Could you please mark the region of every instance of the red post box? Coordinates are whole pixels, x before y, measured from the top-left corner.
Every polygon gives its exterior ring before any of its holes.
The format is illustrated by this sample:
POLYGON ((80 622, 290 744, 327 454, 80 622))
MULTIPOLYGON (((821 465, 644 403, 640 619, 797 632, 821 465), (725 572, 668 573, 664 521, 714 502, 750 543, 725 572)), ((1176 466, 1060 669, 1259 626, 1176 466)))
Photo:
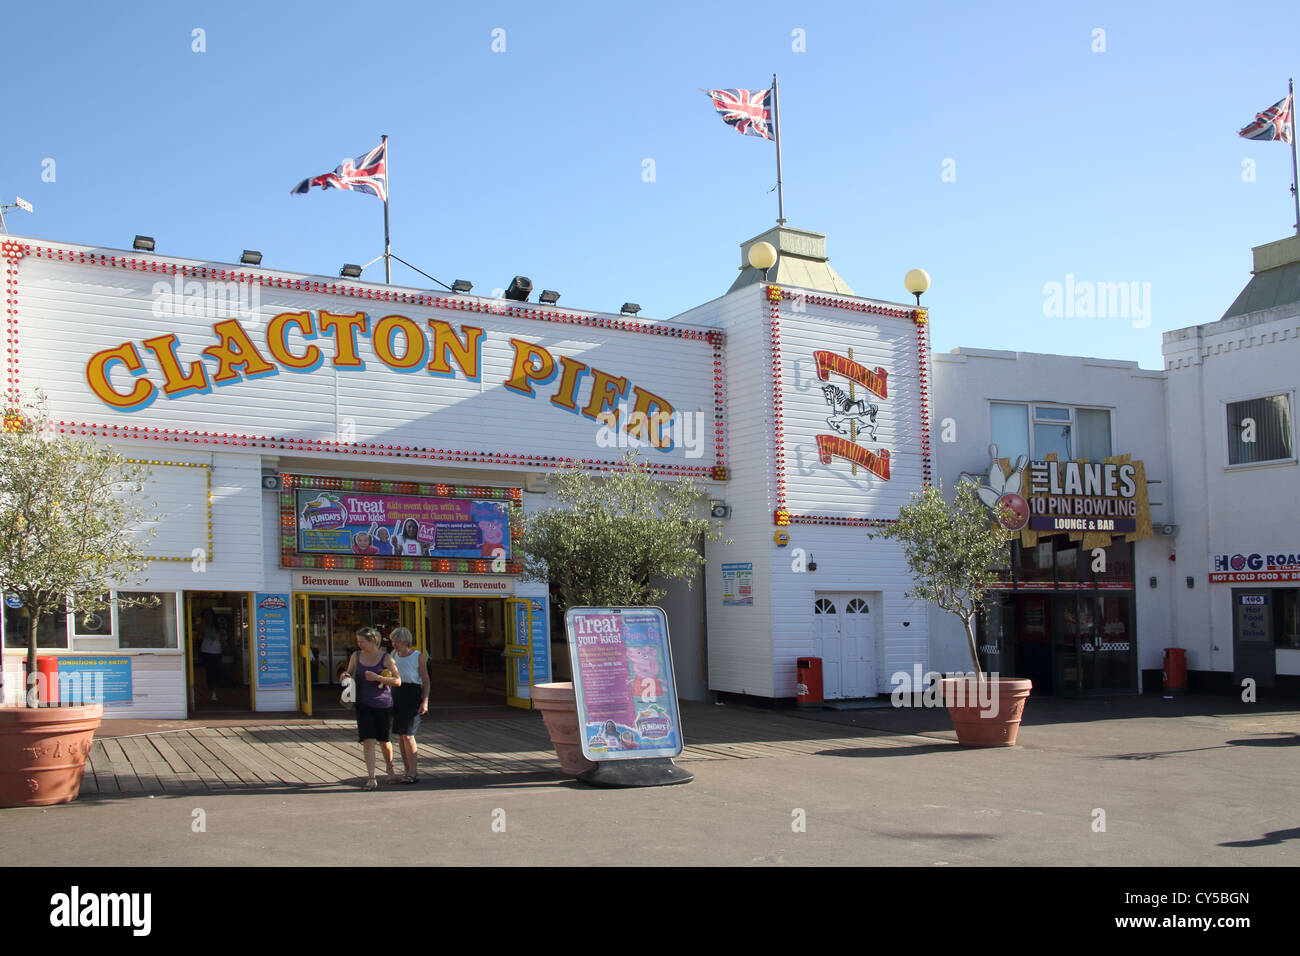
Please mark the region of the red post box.
POLYGON ((40 678, 38 702, 39 706, 55 706, 59 705, 58 658, 53 656, 37 656, 37 670, 40 678))
POLYGON ((817 704, 823 703, 823 686, 822 659, 818 657, 797 658, 796 695, 798 705, 817 704))
POLYGON ((1181 648, 1165 648, 1163 666, 1163 686, 1165 695, 1182 694, 1187 692, 1187 679, 1186 650, 1181 648))

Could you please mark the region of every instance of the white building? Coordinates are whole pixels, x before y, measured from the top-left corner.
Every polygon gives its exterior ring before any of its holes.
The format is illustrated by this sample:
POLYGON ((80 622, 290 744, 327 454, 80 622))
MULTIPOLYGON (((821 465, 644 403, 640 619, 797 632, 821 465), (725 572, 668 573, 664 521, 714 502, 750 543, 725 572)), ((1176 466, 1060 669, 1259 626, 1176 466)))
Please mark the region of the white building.
MULTIPOLYGON (((1141 369, 1133 362, 962 348, 935 355, 934 430, 938 469, 948 495, 965 474, 989 482, 990 446, 996 444, 1000 475, 1012 471, 1021 455, 1028 461, 1018 490, 1029 507, 1027 523, 1008 545, 1003 585, 981 623, 980 644, 989 669, 1034 680, 1035 693, 1085 694, 1139 691, 1142 677, 1159 679, 1175 585, 1171 556, 1175 515, 1172 508, 1165 421, 1165 372, 1141 369), (1127 501, 1119 488, 1108 498, 1103 480, 1096 489, 1070 488, 1064 474, 1052 480, 1049 461, 1083 463, 1104 480, 1107 460, 1118 465, 1124 458, 1141 465, 1141 481, 1127 501), (1107 521, 1115 521, 1133 530, 1110 530, 1107 521), (1087 527, 1086 521, 1103 530, 1055 530, 1087 527), (1035 488, 1034 475, 1047 478, 1035 488)), ((971 665, 964 629, 954 615, 931 607, 931 667, 940 672, 970 671, 971 665)))
MULTIPOLYGON (((463 703, 528 705, 529 685, 566 672, 564 638, 554 630, 547 586, 521 580, 503 514, 550 503, 543 475, 568 462, 597 471, 614 467, 632 444, 663 478, 694 477, 727 519, 692 590, 675 585, 666 600, 679 695, 793 699, 800 659, 819 657, 828 701, 888 694, 896 672, 968 670, 964 635, 953 617, 905 597, 910 581, 898 546, 867 537, 928 481, 975 476, 1009 494, 1021 455, 1020 522, 1008 551, 1000 596, 982 620, 980 643, 989 669, 1034 678, 1038 693, 1125 693, 1158 686, 1164 647, 1185 648, 1194 689, 1224 689, 1244 676, 1285 689, 1300 669, 1296 598, 1300 567, 1294 404, 1300 312, 1300 239, 1256 249, 1256 275, 1223 321, 1166 334, 1167 371, 1140 370, 1134 363, 968 349, 930 358, 926 309, 858 296, 828 265, 823 235, 778 227, 743 244, 740 274, 727 294, 667 321, 290 273, 8 236, 0 244, 7 271, 7 390, 42 388, 58 427, 108 443, 151 466, 159 515, 145 590, 160 605, 47 624, 40 645, 65 671, 102 674, 110 716, 180 717, 206 708, 309 711, 336 700, 335 676, 358 625, 410 626, 438 668, 434 687, 463 703), (766 239, 781 253, 768 277, 746 265, 748 248, 766 239), (219 665, 201 656, 203 636, 215 628, 224 642, 219 665)), ((4 609, 5 694, 22 686, 21 607, 4 609)))
POLYGON ((1300 585, 1300 472, 1297 468, 1296 390, 1300 380, 1300 235, 1255 248, 1253 276, 1221 320, 1165 333, 1163 350, 1166 361, 1169 445, 1178 520, 1175 602, 1170 623, 1179 645, 1186 648, 1192 689, 1241 692, 1243 680, 1293 695, 1300 691, 1300 626, 1296 596, 1300 585))
MULTIPOLYGON (((103 675, 110 716, 177 717, 209 707, 305 711, 336 700, 335 676, 358 625, 409 626, 440 668, 434 687, 462 687, 466 701, 528 704, 528 686, 557 672, 546 586, 520 580, 504 514, 549 502, 539 476, 571 461, 596 471, 616 466, 629 443, 648 442, 640 453, 662 477, 691 476, 731 509, 727 543, 709 546, 702 589, 674 588, 666 601, 680 696, 701 699, 712 689, 768 697, 793 697, 797 656, 826 657, 828 696, 868 697, 887 689, 886 674, 925 653, 926 617, 901 598, 907 582, 895 548, 865 549, 864 525, 889 518, 928 475, 926 315, 915 308, 856 297, 828 268, 822 236, 774 229, 782 255, 773 286, 746 268, 728 295, 668 322, 413 289, 13 237, 3 239, 10 305, 7 327, 9 391, 43 389, 57 427, 109 443, 151 467, 159 515, 147 579, 135 589, 159 597, 157 608, 123 607, 92 620, 68 616, 43 627, 40 646, 66 671, 103 675), (219 664, 201 654, 209 630, 222 642, 219 664), (524 647, 522 658, 502 659, 513 643, 524 647), (772 538, 779 525, 791 536, 785 547, 772 538), (645 420, 670 415, 662 433, 645 420)), ((11 698, 22 685, 21 606, 5 613, 5 688, 11 698)))

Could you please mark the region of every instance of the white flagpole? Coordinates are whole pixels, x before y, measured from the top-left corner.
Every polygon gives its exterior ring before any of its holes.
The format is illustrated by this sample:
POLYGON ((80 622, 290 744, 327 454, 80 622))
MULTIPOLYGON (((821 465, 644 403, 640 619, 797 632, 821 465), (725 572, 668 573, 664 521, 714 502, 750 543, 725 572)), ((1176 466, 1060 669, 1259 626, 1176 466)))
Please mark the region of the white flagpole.
POLYGON ((784 225, 786 221, 783 209, 783 195, 781 150, 778 85, 777 76, 774 72, 772 89, 773 99, 773 123, 775 136, 777 169, 778 213, 777 225, 784 225))
POLYGON ((385 266, 385 284, 391 284, 391 251, 389 231, 389 212, 388 201, 390 180, 389 175, 389 159, 386 147, 388 136, 383 134, 382 141, 384 146, 385 170, 384 226, 385 238, 385 250, 384 254, 385 266))
POLYGON ((1291 128, 1291 142, 1293 177, 1293 183, 1291 189, 1296 212, 1296 234, 1300 237, 1300 179, 1297 175, 1297 135, 1296 106, 1294 94, 1293 78, 1289 78, 1288 82, 1291 128))

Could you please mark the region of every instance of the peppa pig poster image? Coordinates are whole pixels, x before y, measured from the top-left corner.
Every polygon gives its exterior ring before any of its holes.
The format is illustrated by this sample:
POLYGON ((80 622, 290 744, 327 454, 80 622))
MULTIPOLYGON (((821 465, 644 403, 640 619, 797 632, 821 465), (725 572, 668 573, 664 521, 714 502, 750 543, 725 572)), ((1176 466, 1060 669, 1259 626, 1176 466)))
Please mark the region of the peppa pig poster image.
POLYGON ((658 608, 571 608, 565 615, 584 754, 592 761, 678 756, 683 746, 665 613, 658 608))
POLYGON ((299 553, 440 558, 510 558, 508 503, 496 501, 334 491, 297 491, 298 545, 299 553))

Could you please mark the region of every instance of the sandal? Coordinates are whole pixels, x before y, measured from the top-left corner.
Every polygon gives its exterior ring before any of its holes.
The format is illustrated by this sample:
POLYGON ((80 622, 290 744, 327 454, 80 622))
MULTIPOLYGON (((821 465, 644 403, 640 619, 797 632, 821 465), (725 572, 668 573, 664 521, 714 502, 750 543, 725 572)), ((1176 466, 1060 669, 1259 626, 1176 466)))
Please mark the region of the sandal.
POLYGON ((369 791, 378 790, 378 783, 376 779, 370 778, 363 786, 362 790, 369 791))
POLYGON ((387 767, 387 778, 386 782, 391 785, 398 782, 398 778, 395 772, 394 766, 390 763, 387 767))
POLYGON ((402 777, 400 783, 404 785, 413 785, 419 783, 419 777, 413 777, 408 774, 402 777))

